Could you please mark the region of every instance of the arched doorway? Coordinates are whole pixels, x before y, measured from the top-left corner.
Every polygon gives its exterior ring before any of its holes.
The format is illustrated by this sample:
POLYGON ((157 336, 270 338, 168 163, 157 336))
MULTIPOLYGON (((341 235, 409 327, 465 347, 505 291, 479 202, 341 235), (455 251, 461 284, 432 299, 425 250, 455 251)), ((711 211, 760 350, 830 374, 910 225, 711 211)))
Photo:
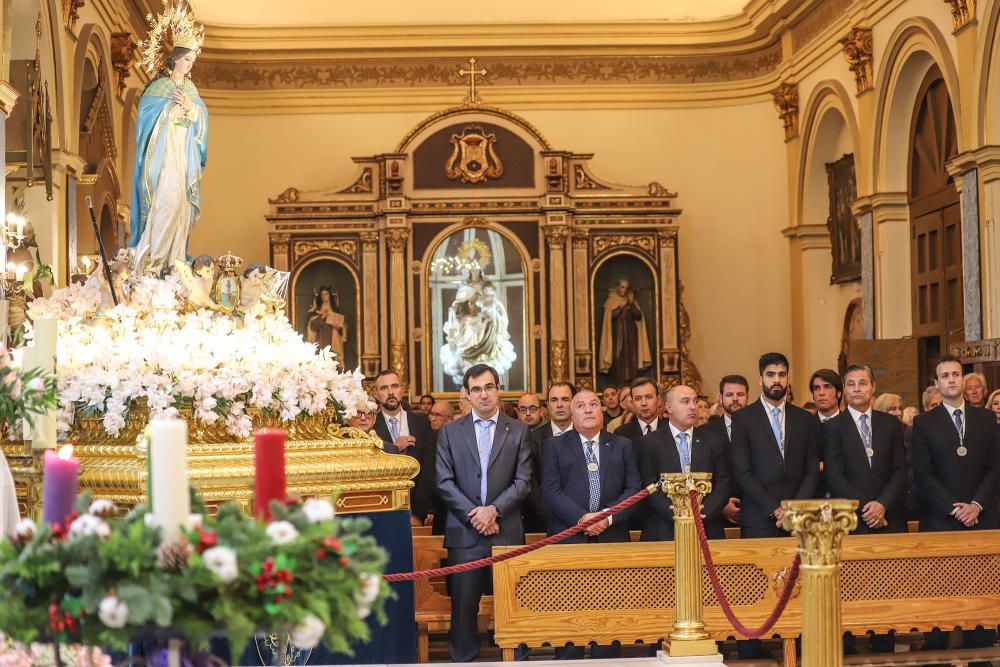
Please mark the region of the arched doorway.
POLYGON ((934 365, 952 341, 964 339, 961 214, 959 195, 945 166, 957 153, 957 138, 954 114, 945 82, 939 69, 935 66, 928 71, 918 93, 911 130, 908 182, 908 199, 911 224, 911 286, 913 334, 919 341, 920 380, 925 387, 932 377, 934 365))

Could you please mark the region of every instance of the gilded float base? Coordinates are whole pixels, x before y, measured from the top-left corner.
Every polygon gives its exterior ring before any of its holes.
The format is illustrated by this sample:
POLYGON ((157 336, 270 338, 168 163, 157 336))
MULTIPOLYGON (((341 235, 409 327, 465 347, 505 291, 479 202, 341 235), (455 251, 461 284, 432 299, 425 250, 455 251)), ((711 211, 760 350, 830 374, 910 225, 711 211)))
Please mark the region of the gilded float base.
MULTIPOLYGON (((657 651, 657 658, 660 663, 676 666, 686 665, 713 666, 724 667, 723 657, 718 651, 718 649, 714 641, 699 640, 698 643, 706 642, 706 646, 700 647, 703 649, 701 653, 690 654, 684 653, 672 653, 675 642, 670 646, 671 652, 663 651, 657 651), (711 651, 707 654, 705 651, 711 651)), ((685 645, 690 642, 684 642, 685 645)))

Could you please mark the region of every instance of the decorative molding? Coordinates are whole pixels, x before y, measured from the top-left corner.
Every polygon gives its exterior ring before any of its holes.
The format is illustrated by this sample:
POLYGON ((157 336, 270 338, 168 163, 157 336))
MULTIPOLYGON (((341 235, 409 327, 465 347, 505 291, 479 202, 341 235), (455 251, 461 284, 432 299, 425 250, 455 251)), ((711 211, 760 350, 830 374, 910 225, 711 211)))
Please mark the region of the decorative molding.
POLYGON ((5 81, 0 81, 0 113, 7 117, 10 116, 17 101, 20 96, 20 92, 11 86, 9 82, 5 81))
POLYGON ((293 245, 293 261, 296 262, 301 258, 309 254, 322 251, 332 251, 350 258, 353 262, 357 263, 357 241, 353 239, 317 239, 315 240, 308 240, 296 241, 293 245))
POLYGON ((803 19, 791 29, 791 38, 792 52, 796 53, 815 39, 824 31, 846 14, 846 13, 855 0, 823 0, 803 19))
POLYGON ((537 273, 541 271, 541 260, 538 258, 532 258, 529 262, 529 267, 532 272, 537 273))
POLYGON ((410 267, 411 273, 418 275, 422 273, 423 269, 423 263, 419 260, 415 260, 411 262, 410 267))
POLYGON ((651 255, 655 253, 657 245, 657 237, 653 234, 595 234, 592 241, 595 255, 600 255, 611 249, 626 247, 633 247, 651 255))
POLYGON ((611 188, 598 182, 589 175, 583 165, 577 164, 574 167, 574 188, 578 190, 607 190, 611 188))
POLYGON ((652 181, 647 186, 647 191, 649 196, 671 198, 677 197, 677 193, 669 191, 666 187, 656 181, 652 181))
POLYGON ((408 381, 408 364, 407 360, 408 350, 408 345, 404 341, 390 344, 390 367, 400 378, 405 385, 408 381))
POLYGON ((85 0, 62 0, 63 15, 66 29, 75 35, 75 28, 79 18, 79 11, 85 4, 85 0))
POLYGON ((363 251, 370 252, 377 250, 378 238, 378 232, 362 232, 360 236, 363 246, 363 251))
POLYGON ((956 33, 968 25, 976 21, 977 0, 944 0, 949 6, 952 14, 953 22, 953 32, 956 33))
POLYGON ((373 192, 373 175, 371 167, 365 167, 359 176, 351 185, 344 189, 339 191, 338 194, 368 194, 373 192))
POLYGON ((785 83, 772 91, 773 102, 783 126, 786 142, 798 136, 799 132, 799 96, 797 84, 785 83))
POLYGON ((572 233, 572 244, 574 249, 581 249, 585 250, 588 248, 590 241, 590 235, 588 231, 584 229, 575 229, 572 233))
POLYGON ((667 228, 657 230, 657 236, 662 246, 663 246, 669 249, 676 247, 678 236, 678 227, 669 227, 667 228))
POLYGON ((296 203, 298 202, 300 193, 298 189, 294 187, 289 187, 276 197, 268 199, 269 204, 281 204, 296 203))
POLYGON ((873 35, 871 29, 854 27, 848 35, 839 41, 843 49, 843 53, 851 71, 855 76, 858 95, 870 90, 873 86, 873 35))
POLYGON ((565 225, 549 225, 542 228, 550 250, 555 251, 560 250, 564 247, 566 240, 570 234, 570 228, 565 225))
POLYGON ((567 359, 568 343, 564 340, 552 340, 549 344, 550 379, 552 383, 566 381, 567 377, 567 359))
POLYGON ((130 33, 125 32, 112 33, 110 49, 112 65, 115 73, 116 85, 116 95, 119 100, 123 100, 127 85, 127 80, 130 75, 130 71, 135 59, 135 50, 137 46, 130 33))
POLYGON ((386 238, 391 253, 401 253, 405 251, 409 236, 409 230, 404 228, 405 229, 393 229, 386 232, 386 238))

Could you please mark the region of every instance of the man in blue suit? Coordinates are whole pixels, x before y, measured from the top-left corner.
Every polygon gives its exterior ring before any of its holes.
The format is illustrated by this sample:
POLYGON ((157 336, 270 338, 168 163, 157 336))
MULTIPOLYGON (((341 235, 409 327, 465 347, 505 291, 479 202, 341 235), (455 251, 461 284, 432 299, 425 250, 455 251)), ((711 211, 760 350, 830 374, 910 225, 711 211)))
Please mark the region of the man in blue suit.
MULTIPOLYGON (((475 364, 466 373, 462 382, 472 404, 472 412, 455 421, 444 424, 438 435, 436 466, 438 492, 447 511, 444 544, 448 551, 449 564, 465 563, 489 556, 493 546, 519 545, 525 543, 521 515, 523 503, 530 493, 533 463, 531 447, 527 439, 527 427, 519 421, 508 417, 499 409, 499 377, 496 370, 486 364, 475 364)), ((449 650, 454 662, 472 661, 478 656, 480 645, 477 627, 477 616, 482 595, 492 590, 491 567, 451 575, 450 584, 452 605, 449 650)))

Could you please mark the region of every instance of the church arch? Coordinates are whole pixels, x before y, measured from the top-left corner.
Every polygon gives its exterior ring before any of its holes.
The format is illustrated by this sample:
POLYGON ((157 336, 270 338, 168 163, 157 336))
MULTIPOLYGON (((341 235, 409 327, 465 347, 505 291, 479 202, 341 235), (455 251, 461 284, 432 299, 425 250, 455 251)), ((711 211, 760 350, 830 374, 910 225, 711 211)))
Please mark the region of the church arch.
POLYGON ((344 358, 338 360, 344 370, 352 370, 360 365, 360 341, 362 322, 360 306, 360 282, 355 267, 333 253, 321 251, 310 255, 301 261, 293 271, 290 280, 290 296, 288 300, 288 315, 293 326, 303 337, 307 338, 307 313, 315 294, 321 286, 330 286, 337 296, 337 309, 345 318, 347 337, 344 348, 344 358))
MULTIPOLYGON (((73 64, 72 92, 70 111, 66 118, 66 125, 70 127, 69 132, 73 152, 79 152, 79 128, 88 110, 83 106, 84 87, 87 80, 88 64, 99 81, 104 80, 101 93, 110 115, 114 109, 114 95, 112 91, 115 81, 110 62, 110 53, 107 39, 97 24, 89 23, 80 28, 73 64)), ((116 145, 121 144, 117 136, 113 139, 116 145)), ((116 130, 112 125, 112 131, 116 130)))
MULTIPOLYGON (((440 326, 445 320, 448 306, 443 301, 435 279, 433 263, 446 243, 458 235, 467 234, 467 230, 481 229, 496 235, 506 244, 510 245, 520 266, 521 304, 514 312, 507 300, 512 296, 506 293, 504 302, 510 322, 509 332, 517 325, 517 332, 511 332, 511 341, 518 356, 508 373, 500 376, 505 391, 521 393, 533 385, 533 355, 534 341, 530 330, 531 314, 534 310, 533 282, 530 278, 530 255, 522 240, 501 225, 482 218, 474 218, 457 222, 441 230, 429 243, 422 259, 421 288, 419 292, 426 296, 422 308, 423 330, 428 343, 424 346, 423 373, 425 391, 457 395, 458 388, 441 368, 436 368, 434 362, 445 339, 440 326)), ((501 285, 510 274, 508 261, 500 281, 501 285)), ((496 254, 491 246, 492 261, 496 259, 496 254)))
POLYGON ((629 248, 620 248, 602 255, 595 259, 590 270, 591 280, 590 288, 591 302, 590 338, 595 355, 595 360, 592 366, 594 386, 598 392, 609 385, 609 376, 599 372, 602 329, 604 302, 613 283, 621 277, 629 278, 633 290, 648 289, 648 299, 640 291, 636 299, 646 318, 652 313, 653 317, 652 322, 647 322, 646 331, 651 353, 650 358, 652 366, 641 372, 656 380, 660 375, 655 351, 660 349, 659 336, 660 327, 659 320, 660 286, 657 279, 657 269, 647 256, 642 253, 629 248), (636 279, 644 273, 647 280, 648 288, 640 287, 636 279), (620 276, 619 272, 627 275, 620 276))
POLYGON ((940 71, 952 103, 956 118, 957 138, 960 153, 967 145, 967 139, 962 135, 961 109, 953 104, 959 97, 959 81, 956 67, 944 36, 932 22, 923 18, 911 18, 902 22, 896 29, 888 42, 888 46, 876 72, 877 85, 875 105, 875 125, 873 135, 871 192, 907 192, 909 144, 914 110, 920 88, 928 71, 936 65, 940 71))

